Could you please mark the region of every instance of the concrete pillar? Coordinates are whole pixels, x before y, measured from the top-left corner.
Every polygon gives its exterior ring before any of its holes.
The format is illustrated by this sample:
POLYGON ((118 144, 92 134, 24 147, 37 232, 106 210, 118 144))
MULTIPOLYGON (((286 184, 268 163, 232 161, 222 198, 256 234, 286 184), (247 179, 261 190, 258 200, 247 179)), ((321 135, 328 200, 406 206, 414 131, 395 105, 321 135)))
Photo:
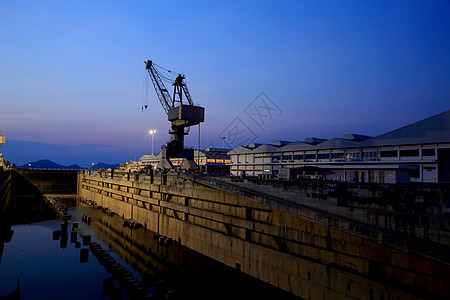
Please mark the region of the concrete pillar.
POLYGON ((107 295, 111 295, 113 293, 115 286, 115 281, 113 277, 109 277, 103 280, 103 294, 107 295))
POLYGON ((71 242, 73 243, 77 241, 77 231, 72 230, 71 233, 71 242))
POLYGON ((83 248, 81 249, 80 250, 80 263, 87 263, 89 258, 89 249, 87 248, 83 248))
POLYGON ((54 231, 53 232, 53 240, 59 240, 60 238, 61 233, 60 230, 56 230, 54 231))

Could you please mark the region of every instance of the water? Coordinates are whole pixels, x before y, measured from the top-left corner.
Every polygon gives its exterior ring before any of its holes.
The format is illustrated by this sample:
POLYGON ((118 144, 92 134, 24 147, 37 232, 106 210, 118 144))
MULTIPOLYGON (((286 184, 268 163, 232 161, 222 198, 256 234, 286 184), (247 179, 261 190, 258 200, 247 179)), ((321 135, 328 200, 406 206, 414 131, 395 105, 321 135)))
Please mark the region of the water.
MULTIPOLYGON (((99 210, 95 210, 78 201, 76 206, 69 208, 68 212, 72 217, 72 221, 77 222, 81 231, 92 236, 92 240, 100 244, 112 257, 129 271, 135 279, 146 285, 146 294, 149 295, 155 292, 155 282, 165 281, 166 290, 176 290, 179 299, 294 299, 290 295, 241 273, 231 268, 203 256, 174 242, 171 246, 161 245, 154 237, 154 233, 143 228, 135 230, 122 226, 122 218, 118 216, 110 216, 99 210), (82 221, 82 213, 91 216, 92 221, 88 224, 82 221)), ((11 242, 5 243, 0 263, 0 296, 9 294, 16 289, 18 277, 20 281, 21 299, 111 299, 111 296, 103 294, 103 280, 111 276, 90 251, 87 263, 80 263, 80 251, 70 239, 70 231, 72 226, 68 224, 69 236, 66 244, 61 240, 53 240, 53 231, 61 229, 62 220, 56 219, 23 225, 12 225, 14 232, 11 242)), ((123 299, 132 299, 124 288, 121 293, 123 299)), ((115 288, 121 288, 116 281, 115 288)), ((80 235, 76 240, 81 241, 80 235)))
POLYGON ((20 281, 21 299, 84 299, 88 294, 90 299, 109 299, 109 296, 103 295, 102 287, 103 279, 110 276, 91 254, 87 263, 80 263, 80 249, 76 249, 73 243, 68 242, 66 248, 60 248, 60 240, 52 240, 53 231, 59 229, 62 222, 58 219, 31 224, 13 226, 14 233, 11 242, 5 243, 0 268, 0 295, 7 295, 16 289, 18 277, 20 281))

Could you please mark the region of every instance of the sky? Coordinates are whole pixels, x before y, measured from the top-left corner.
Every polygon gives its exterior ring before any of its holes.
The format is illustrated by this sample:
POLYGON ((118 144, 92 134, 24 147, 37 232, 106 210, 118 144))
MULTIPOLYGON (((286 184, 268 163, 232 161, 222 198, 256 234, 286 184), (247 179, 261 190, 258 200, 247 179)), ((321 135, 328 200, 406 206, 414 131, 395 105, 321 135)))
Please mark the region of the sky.
MULTIPOLYGON (((154 152, 159 152, 161 145, 170 140, 168 132, 170 124, 151 84, 148 89, 148 110, 142 110, 147 75, 144 62, 149 59, 166 68, 186 75, 186 82, 194 102, 205 107, 205 121, 200 127, 200 148, 211 147, 233 148, 250 142, 271 143, 278 140, 301 141, 308 137, 333 138, 349 133, 376 136, 448 110, 450 93, 450 1, 445 1, 138 1, 5 1, 0 1, 0 129, 7 141, 0 149, 6 159, 19 165, 42 159, 50 159, 58 163, 88 166, 95 162, 118 163, 137 159, 152 152, 151 136, 146 131, 155 129, 154 152)), ((187 146, 198 147, 198 126, 193 126, 185 140, 187 146)))

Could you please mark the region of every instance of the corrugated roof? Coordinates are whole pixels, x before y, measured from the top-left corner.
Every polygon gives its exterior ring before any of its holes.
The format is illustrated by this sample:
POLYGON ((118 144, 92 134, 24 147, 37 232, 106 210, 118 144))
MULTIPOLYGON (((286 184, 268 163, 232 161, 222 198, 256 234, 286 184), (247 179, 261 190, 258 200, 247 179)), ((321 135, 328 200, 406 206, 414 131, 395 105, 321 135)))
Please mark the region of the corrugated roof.
POLYGON ((273 145, 265 144, 256 148, 251 151, 253 153, 262 153, 273 152, 277 152, 279 148, 273 145))
POLYGON ((312 145, 308 143, 297 141, 296 141, 278 149, 278 152, 295 151, 307 150, 311 149, 315 149, 316 148, 312 145))
POLYGON ((358 142, 342 138, 335 138, 328 140, 315 146, 314 145, 314 149, 320 150, 321 149, 338 149, 345 148, 360 147, 361 143, 362 142, 358 142))
POLYGON ((249 149, 242 146, 240 146, 228 152, 228 155, 239 154, 251 153, 252 151, 249 149))
POLYGON ((228 152, 229 155, 236 154, 274 152, 281 152, 311 150, 336 149, 357 148, 380 146, 402 145, 413 144, 425 144, 446 143, 450 143, 450 110, 439 114, 376 137, 361 141, 369 136, 354 134, 347 134, 342 138, 335 138, 327 140, 316 138, 308 138, 303 142, 297 141, 281 147, 268 144, 263 145, 254 143, 255 148, 248 148, 241 146, 228 152), (312 142, 318 142, 320 139, 322 142, 316 145, 310 144, 312 142))
POLYGON ((411 144, 429 144, 450 142, 450 110, 423 120, 392 131, 367 140, 360 143, 360 147, 381 146, 406 145, 411 144))
POLYGON ((349 133, 351 134, 344 134, 343 138, 345 139, 357 141, 363 141, 372 138, 372 136, 361 135, 359 134, 349 133))
POLYGON ((314 144, 322 143, 322 142, 326 141, 326 139, 313 137, 307 137, 309 138, 305 138, 305 142, 307 143, 314 144))

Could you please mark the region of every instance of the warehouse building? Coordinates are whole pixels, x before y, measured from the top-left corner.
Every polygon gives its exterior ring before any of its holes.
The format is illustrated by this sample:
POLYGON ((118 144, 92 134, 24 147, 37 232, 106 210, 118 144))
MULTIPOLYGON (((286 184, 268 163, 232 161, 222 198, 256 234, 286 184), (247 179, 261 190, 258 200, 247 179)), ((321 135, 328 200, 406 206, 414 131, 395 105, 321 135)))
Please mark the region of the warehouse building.
POLYGON ((230 171, 232 176, 253 176, 288 179, 303 178, 352 182, 399 183, 420 182, 450 182, 450 110, 442 113, 376 137, 371 137, 355 134, 346 134, 341 138, 335 138, 327 140, 318 138, 308 138, 303 141, 292 142, 278 141, 271 144, 252 144, 238 147, 228 152, 231 158, 230 171))

